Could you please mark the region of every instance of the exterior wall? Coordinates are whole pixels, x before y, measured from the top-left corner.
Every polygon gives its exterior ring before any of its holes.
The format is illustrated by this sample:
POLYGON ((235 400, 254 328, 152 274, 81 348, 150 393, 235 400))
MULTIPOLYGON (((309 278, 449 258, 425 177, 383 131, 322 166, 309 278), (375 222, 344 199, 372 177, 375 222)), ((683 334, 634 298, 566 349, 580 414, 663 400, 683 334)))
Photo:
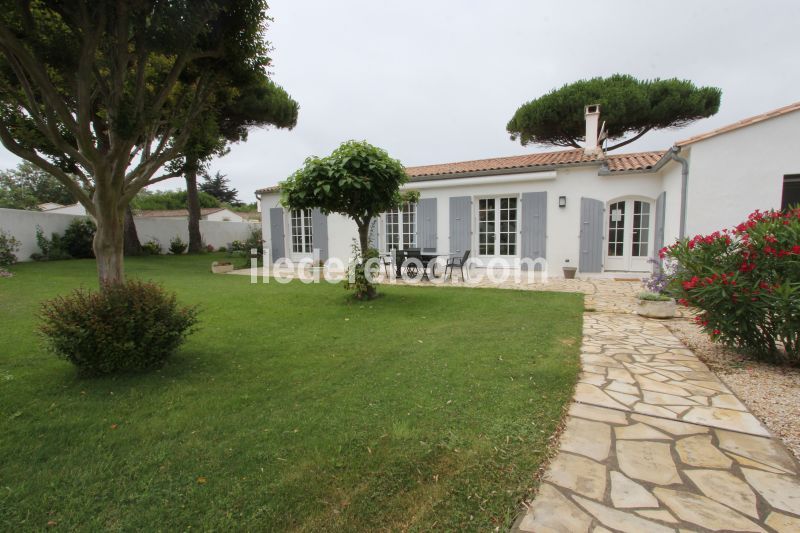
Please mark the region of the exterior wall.
POLYGON ((687 235, 708 233, 735 225, 745 219, 748 214, 756 209, 780 209, 784 174, 800 174, 800 152, 797 148, 797 140, 800 135, 800 111, 791 113, 699 141, 683 149, 682 155, 690 160, 689 169, 687 235))
MULTIPOLYGON (((580 199, 585 196, 606 202, 627 197, 644 198, 654 202, 663 189, 661 174, 647 173, 598 176, 599 164, 546 172, 494 176, 489 184, 480 179, 474 179, 480 184, 470 185, 470 178, 411 183, 408 188, 419 190, 421 198, 437 198, 437 253, 450 253, 449 232, 449 197, 468 196, 473 197, 472 222, 472 243, 473 257, 477 252, 477 198, 495 196, 518 196, 526 192, 547 191, 547 236, 546 253, 550 276, 561 276, 563 266, 577 266, 579 257, 580 213, 580 199), (567 205, 563 209, 558 207, 558 196, 567 196, 567 205)), ((328 219, 330 257, 336 257, 345 262, 350 257, 352 241, 357 238, 356 226, 351 220, 333 213, 328 219)), ((262 194, 261 207, 265 241, 271 242, 268 220, 270 208, 280 207, 278 193, 262 194)), ((284 231, 287 253, 290 249, 288 237, 290 233, 288 214, 284 213, 284 231)), ((382 218, 379 233, 379 244, 381 251, 385 250, 385 226, 382 218)), ((520 239, 517 235, 517 257, 519 257, 520 239)), ((523 203, 518 214, 518 222, 525 207, 523 203)))
MULTIPOLYGON (((0 228, 16 238, 21 244, 20 250, 16 253, 19 261, 28 261, 31 254, 39 252, 35 237, 37 225, 42 228, 46 237, 50 238, 52 233, 62 234, 73 220, 85 217, 74 215, 46 212, 5 209, 0 209, 0 228)), ((188 230, 186 220, 163 218, 145 218, 135 217, 135 223, 140 241, 145 242, 151 239, 156 239, 162 244, 162 249, 166 252, 170 240, 178 235, 188 243, 188 230)), ((236 222, 202 221, 200 223, 200 229, 204 242, 215 247, 226 246, 233 241, 246 239, 253 228, 257 228, 258 224, 236 222)))
POLYGON ((681 206, 682 167, 678 162, 672 161, 664 166, 661 171, 663 189, 666 193, 664 244, 668 245, 678 240, 680 228, 681 206))
POLYGON ((31 254, 41 252, 36 242, 36 234, 37 226, 41 227, 45 236, 49 239, 52 233, 62 234, 72 221, 83 216, 35 211, 8 209, 0 209, 0 228, 17 239, 20 243, 20 248, 16 253, 18 261, 29 261, 31 254))

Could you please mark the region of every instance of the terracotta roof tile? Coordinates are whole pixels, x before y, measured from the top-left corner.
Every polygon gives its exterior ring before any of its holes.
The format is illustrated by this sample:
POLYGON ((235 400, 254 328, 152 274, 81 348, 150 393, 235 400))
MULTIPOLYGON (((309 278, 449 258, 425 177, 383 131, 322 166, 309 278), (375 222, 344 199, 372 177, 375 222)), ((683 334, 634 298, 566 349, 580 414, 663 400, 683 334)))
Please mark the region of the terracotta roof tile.
POLYGON ((582 149, 560 151, 462 162, 412 167, 405 168, 412 181, 420 181, 426 177, 478 172, 489 172, 497 170, 525 169, 546 166, 566 166, 590 163, 600 163, 605 161, 612 172, 617 171, 645 170, 651 168, 661 157, 665 152, 649 152, 626 154, 611 154, 604 157, 596 155, 586 155, 582 149))
POLYGON ((773 118, 787 114, 796 111, 800 110, 800 101, 792 104, 758 115, 747 118, 726 126, 701 134, 697 135, 676 143, 675 145, 681 147, 712 137, 773 118))
MULTIPOLYGON (((595 163, 599 164, 605 162, 610 172, 635 171, 649 170, 664 155, 665 151, 658 151, 624 154, 609 154, 604 157, 597 155, 586 155, 583 149, 566 150, 478 160, 420 166, 406 167, 406 171, 412 181, 423 181, 441 176, 456 176, 460 174, 487 173, 494 171, 507 171, 517 169, 522 171, 539 167, 552 167, 578 165, 595 163)), ((273 193, 279 191, 279 186, 258 189, 257 193, 273 193)))

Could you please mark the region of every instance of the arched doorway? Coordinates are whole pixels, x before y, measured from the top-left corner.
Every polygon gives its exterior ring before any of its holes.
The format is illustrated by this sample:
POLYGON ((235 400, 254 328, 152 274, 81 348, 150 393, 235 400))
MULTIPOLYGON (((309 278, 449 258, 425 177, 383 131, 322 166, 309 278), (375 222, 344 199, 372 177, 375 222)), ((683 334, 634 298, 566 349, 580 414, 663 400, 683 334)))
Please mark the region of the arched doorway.
POLYGON ((645 198, 636 197, 615 200, 608 203, 606 222, 606 252, 605 271, 622 271, 645 272, 651 270, 648 260, 653 256, 654 216, 655 210, 653 201, 645 198))

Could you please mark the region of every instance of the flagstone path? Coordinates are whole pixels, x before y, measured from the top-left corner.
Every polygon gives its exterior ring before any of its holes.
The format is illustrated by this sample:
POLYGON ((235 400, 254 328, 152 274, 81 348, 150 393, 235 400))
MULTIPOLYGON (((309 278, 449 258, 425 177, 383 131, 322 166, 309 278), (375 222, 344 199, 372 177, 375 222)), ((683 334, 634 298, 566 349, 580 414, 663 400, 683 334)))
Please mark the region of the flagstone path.
POLYGON ((547 470, 537 495, 514 526, 514 532, 630 532, 751 531, 800 532, 800 479, 796 462, 724 384, 660 322, 633 315, 633 292, 622 282, 595 282, 585 304, 595 310, 585 314, 581 355, 583 368, 557 452, 547 470))

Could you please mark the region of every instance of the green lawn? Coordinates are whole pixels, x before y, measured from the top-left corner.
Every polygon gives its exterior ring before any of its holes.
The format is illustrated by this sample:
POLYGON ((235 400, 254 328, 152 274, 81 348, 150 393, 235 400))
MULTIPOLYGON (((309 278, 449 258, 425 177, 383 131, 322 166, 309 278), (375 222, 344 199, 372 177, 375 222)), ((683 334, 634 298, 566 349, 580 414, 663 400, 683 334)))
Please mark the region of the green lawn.
POLYGON ((51 520, 61 529, 162 530, 210 529, 285 530, 485 530, 509 526, 528 490, 577 378, 583 300, 579 295, 484 289, 381 287, 384 297, 365 305, 349 299, 340 285, 250 284, 249 277, 214 275, 207 272, 214 255, 131 259, 125 264, 129 275, 157 280, 178 293, 182 302, 201 305, 201 328, 162 369, 151 374, 80 380, 70 365, 45 352, 35 331, 38 302, 81 285, 96 287, 93 261, 72 261, 16 265, 14 278, 0 280, 0 529, 10 531, 45 528, 51 520))

